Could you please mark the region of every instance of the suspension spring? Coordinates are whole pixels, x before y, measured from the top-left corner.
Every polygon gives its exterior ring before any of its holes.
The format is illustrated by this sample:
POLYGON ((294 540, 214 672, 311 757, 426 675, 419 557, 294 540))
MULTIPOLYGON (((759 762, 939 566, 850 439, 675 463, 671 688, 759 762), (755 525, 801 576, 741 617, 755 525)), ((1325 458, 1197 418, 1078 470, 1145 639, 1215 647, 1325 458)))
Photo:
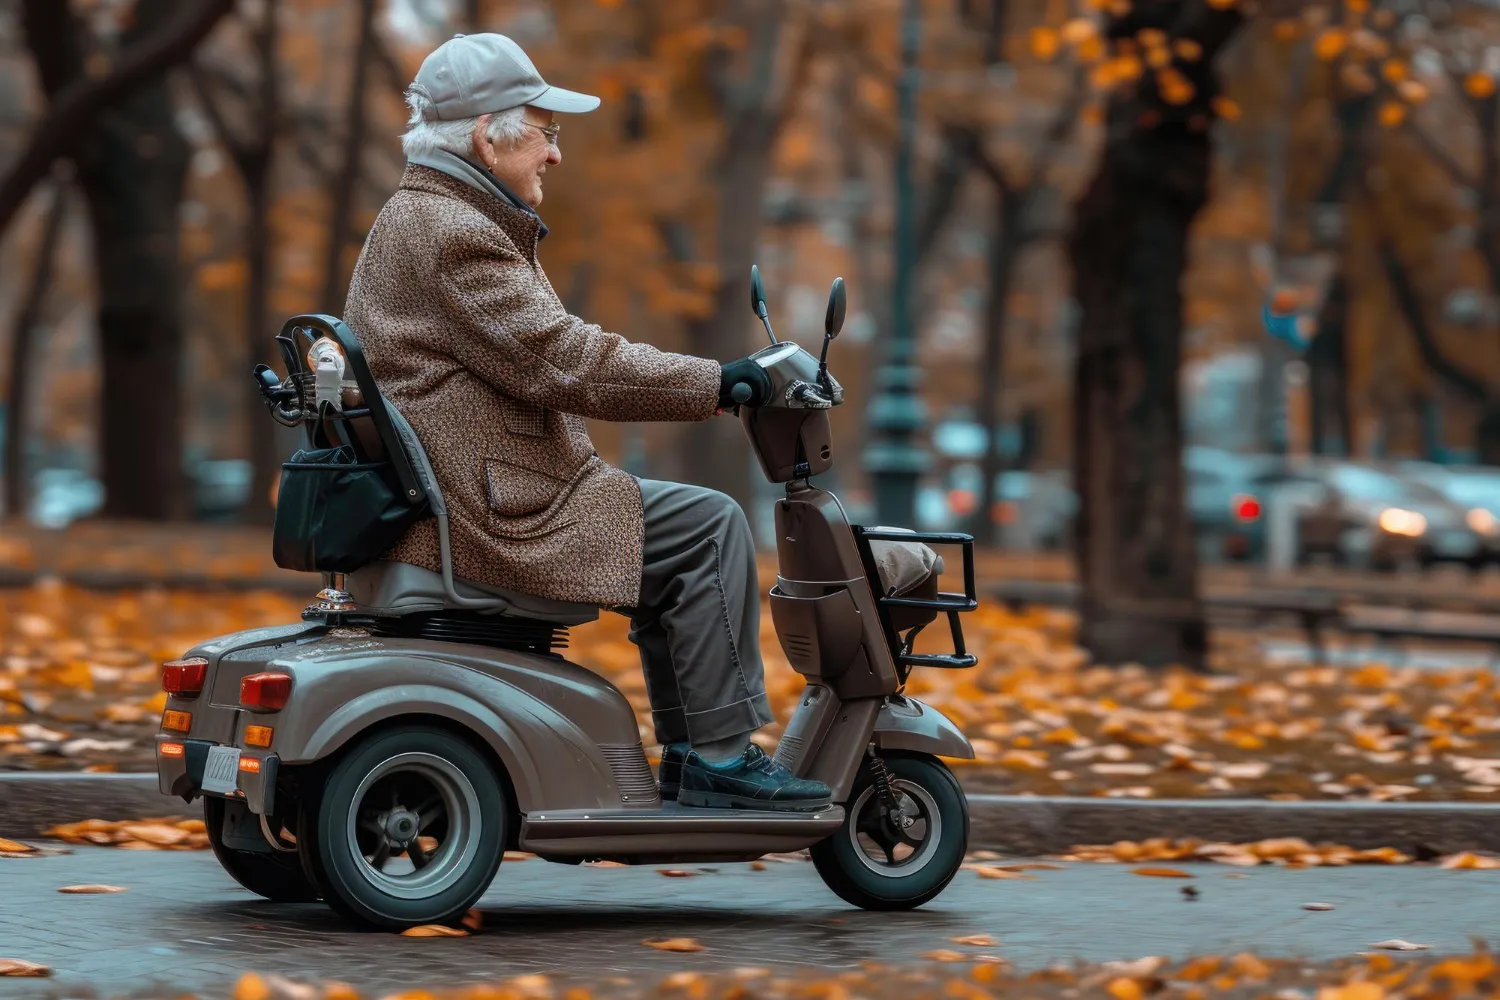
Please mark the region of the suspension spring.
POLYGON ((869 765, 876 789, 882 804, 888 815, 897 816, 901 815, 900 805, 893 788, 889 771, 883 759, 872 748, 867 751, 869 765))

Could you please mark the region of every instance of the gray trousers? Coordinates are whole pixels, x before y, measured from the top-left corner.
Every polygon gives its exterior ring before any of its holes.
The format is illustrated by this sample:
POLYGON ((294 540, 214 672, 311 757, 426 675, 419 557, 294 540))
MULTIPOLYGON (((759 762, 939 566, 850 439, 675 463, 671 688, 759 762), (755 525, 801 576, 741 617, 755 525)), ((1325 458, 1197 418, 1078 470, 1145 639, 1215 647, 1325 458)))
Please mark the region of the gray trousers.
POLYGON ((645 519, 642 583, 638 606, 618 610, 631 618, 630 638, 640 650, 657 739, 662 744, 676 742, 705 743, 757 730, 774 719, 765 689, 759 646, 760 595, 753 538, 745 514, 730 496, 698 486, 640 479, 645 519))

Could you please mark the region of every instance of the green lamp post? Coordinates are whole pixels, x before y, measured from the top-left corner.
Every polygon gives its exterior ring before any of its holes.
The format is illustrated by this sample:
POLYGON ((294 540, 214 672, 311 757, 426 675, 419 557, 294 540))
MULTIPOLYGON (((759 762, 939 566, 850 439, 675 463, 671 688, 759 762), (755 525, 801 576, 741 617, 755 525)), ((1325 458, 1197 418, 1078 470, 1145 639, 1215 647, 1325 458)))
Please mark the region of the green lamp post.
POLYGON ((868 413, 873 436, 863 458, 871 482, 879 523, 892 526, 909 526, 915 523, 917 484, 928 463, 928 455, 915 441, 925 419, 925 409, 918 392, 921 373, 915 364, 916 342, 910 303, 915 263, 913 155, 918 77, 920 0, 906 0, 903 12, 902 37, 902 73, 898 87, 899 134, 895 168, 896 212, 892 323, 889 353, 885 365, 876 372, 876 392, 868 413))

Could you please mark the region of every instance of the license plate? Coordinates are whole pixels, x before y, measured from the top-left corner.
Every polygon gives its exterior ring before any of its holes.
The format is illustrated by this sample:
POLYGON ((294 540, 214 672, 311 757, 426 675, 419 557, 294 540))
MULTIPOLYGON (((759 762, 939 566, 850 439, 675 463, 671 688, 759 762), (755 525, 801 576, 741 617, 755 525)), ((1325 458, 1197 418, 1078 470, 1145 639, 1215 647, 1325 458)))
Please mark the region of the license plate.
POLYGON ((236 791, 240 753, 239 748, 223 746, 209 747, 203 781, 200 786, 202 791, 228 795, 236 791))

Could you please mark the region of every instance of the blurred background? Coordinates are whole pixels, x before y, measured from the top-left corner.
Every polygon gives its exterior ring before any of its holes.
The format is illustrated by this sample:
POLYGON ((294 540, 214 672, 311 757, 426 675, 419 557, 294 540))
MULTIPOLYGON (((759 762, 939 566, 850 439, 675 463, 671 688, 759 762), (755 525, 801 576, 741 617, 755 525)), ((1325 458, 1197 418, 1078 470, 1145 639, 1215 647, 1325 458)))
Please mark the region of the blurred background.
MULTIPOLYGON (((834 414, 837 465, 823 485, 840 491, 854 520, 974 533, 992 597, 1076 605, 1082 645, 1107 662, 1204 664, 1208 612, 1219 605, 1317 615, 1309 579, 1394 593, 1485 592, 1500 554, 1500 10, 1488 0, 527 0, 0 0, 0 374, 3 504, 11 535, 38 536, 83 524, 268 526, 279 464, 299 442, 269 419, 248 375, 288 315, 342 310, 347 280, 369 224, 402 175, 403 92, 426 53, 457 31, 498 30, 520 41, 550 82, 603 96, 599 113, 563 119, 563 165, 548 174, 542 263, 570 311, 631 339, 727 361, 764 342, 745 295, 750 264, 760 264, 777 334, 809 344, 819 337, 829 281, 848 281, 851 316, 830 357, 847 399, 834 414)), ((773 498, 733 420, 697 425, 593 425, 601 454, 635 474, 714 485, 741 499, 767 544, 773 498)))

